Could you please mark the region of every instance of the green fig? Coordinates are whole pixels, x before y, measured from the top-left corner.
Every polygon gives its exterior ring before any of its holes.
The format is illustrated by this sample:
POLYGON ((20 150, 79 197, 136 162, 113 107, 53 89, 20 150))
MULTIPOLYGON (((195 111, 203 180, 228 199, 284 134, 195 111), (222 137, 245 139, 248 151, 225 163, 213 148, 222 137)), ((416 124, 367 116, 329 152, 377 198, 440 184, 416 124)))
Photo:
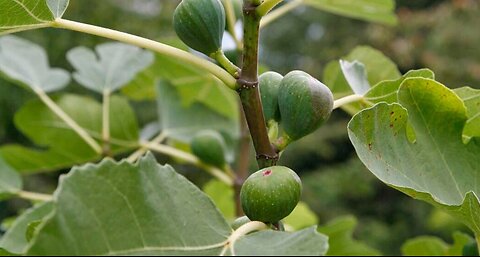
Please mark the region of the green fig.
POLYGON ((183 42, 193 49, 210 56, 221 49, 221 45, 225 26, 225 10, 220 0, 183 0, 177 7, 173 16, 173 22, 174 28, 177 34, 183 42))
POLYGON ((250 220, 259 221, 267 223, 276 223, 290 214, 298 204, 301 194, 302 187, 300 179, 294 171, 284 166, 272 166, 258 171, 249 176, 241 188, 240 196, 243 211, 250 220))
POLYGON ((329 88, 309 74, 302 71, 292 71, 286 75, 281 82, 278 97, 278 102, 284 131, 288 137, 287 141, 299 139, 311 133, 320 127, 329 117, 332 111, 334 102, 333 95, 329 88))
POLYGON ((278 95, 280 86, 283 76, 275 72, 265 72, 259 76, 259 87, 265 120, 268 125, 269 120, 274 120, 278 122, 280 121, 280 112, 278 102, 278 95))
POLYGON ((198 157, 204 163, 218 167, 223 168, 226 163, 226 159, 225 155, 226 151, 226 145, 225 141, 222 136, 218 132, 211 130, 207 130, 199 132, 195 135, 191 142, 191 149, 192 153, 198 157))

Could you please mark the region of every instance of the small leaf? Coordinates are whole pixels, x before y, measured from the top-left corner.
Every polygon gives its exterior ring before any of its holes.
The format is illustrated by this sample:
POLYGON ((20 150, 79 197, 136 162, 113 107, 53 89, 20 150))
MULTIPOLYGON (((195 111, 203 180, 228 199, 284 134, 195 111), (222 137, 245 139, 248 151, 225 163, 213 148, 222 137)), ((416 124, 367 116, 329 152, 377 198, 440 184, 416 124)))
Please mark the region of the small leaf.
POLYGON ((480 137, 480 90, 467 87, 463 87, 461 88, 454 89, 454 92, 463 100, 465 105, 467 109, 467 115, 468 119, 464 128, 463 133, 467 138, 476 137, 480 137))
POLYGON ((318 9, 336 14, 368 21, 378 22, 390 25, 394 25, 398 22, 395 13, 395 0, 344 0, 340 1, 322 0, 305 0, 306 4, 318 9))
POLYGON ((357 219, 352 216, 343 216, 345 217, 340 217, 319 228, 318 231, 328 236, 329 238, 329 247, 327 255, 334 256, 349 256, 354 255, 359 256, 366 255, 370 256, 381 255, 379 251, 375 249, 370 247, 362 242, 358 241, 353 238, 353 234, 354 230, 357 225, 357 219))
POLYGON ((471 228, 476 233, 480 233, 480 205, 478 197, 480 193, 478 170, 480 158, 480 141, 476 138, 472 138, 466 145, 462 141, 462 134, 467 118, 465 105, 462 101, 454 92, 437 82, 430 79, 420 78, 409 78, 403 82, 398 92, 398 100, 401 105, 381 103, 354 116, 348 126, 349 136, 359 157, 371 172, 385 183, 417 199, 423 200, 448 212, 471 228), (411 126, 415 139, 415 143, 411 143, 407 136, 407 120, 411 126))
POLYGON ((83 47, 78 47, 71 50, 67 53, 67 58, 72 65, 76 70, 73 76, 78 83, 98 93, 102 93, 106 90, 113 92, 126 85, 135 78, 138 73, 151 65, 154 60, 154 55, 150 52, 137 47, 120 43, 104 43, 96 47, 94 52, 87 48, 83 47))
POLYGON ((0 0, 0 35, 10 33, 51 26, 56 18, 60 18, 67 8, 69 1, 67 0, 38 0, 34 1, 28 0, 0 0))
POLYGON ((26 211, 16 219, 12 226, 0 240, 0 248, 2 248, 16 254, 23 254, 27 251, 28 242, 26 236, 27 228, 30 223, 34 221, 40 220, 47 216, 53 209, 53 205, 50 201, 46 203, 43 203, 33 207, 26 211))
MULTIPOLYGON (((371 86, 385 80, 391 80, 399 78, 401 75, 395 63, 379 51, 367 46, 358 46, 346 56, 341 59, 352 62, 356 61, 361 63, 365 66, 366 76, 371 86)), ((331 89, 336 98, 351 94, 352 91, 342 72, 339 62, 333 61, 328 63, 324 71, 323 79, 325 84, 331 89)))
MULTIPOLYGON (((71 172, 61 178, 60 184, 54 195, 55 210, 44 223, 40 225, 28 251, 29 255, 184 255, 218 255, 226 244, 228 238, 233 231, 210 199, 189 181, 177 173, 169 166, 158 165, 150 153, 135 164, 124 162, 117 163, 107 159, 96 165, 88 165, 73 168, 71 172)), ((269 231, 252 233, 237 240, 233 251, 239 254, 260 254, 269 253, 304 255, 323 254, 326 250, 326 237, 317 233, 313 227, 296 233, 269 231)))
MULTIPOLYGON (((5 145, 0 148, 0 152, 3 156, 5 161, 21 173, 33 173, 57 170, 97 159, 101 157, 87 144, 66 124, 39 100, 34 100, 29 102, 15 114, 15 124, 17 128, 41 148, 29 148, 18 145, 5 145)), ((68 94, 52 99, 83 128, 90 132, 93 136, 100 137, 102 124, 102 106, 92 98, 68 94)), ((123 97, 112 96, 110 106, 110 113, 119 113, 123 115, 110 115, 110 122, 112 145, 112 151, 117 154, 132 148, 122 145, 115 145, 117 141, 134 143, 138 141, 138 127, 135 115, 129 104, 123 97)))
MULTIPOLYGON (((41 90, 45 92, 51 92, 59 90, 65 87, 70 81, 70 74, 65 70, 57 68, 52 68, 49 66, 48 59, 46 52, 42 47, 23 39, 15 36, 4 36, 0 38, 0 74, 3 74, 8 79, 18 82, 22 85, 29 87, 34 91, 41 90)), ((20 2, 20 0, 11 0, 16 2, 20 2)))
POLYGON ((16 194, 18 191, 22 189, 22 180, 19 174, 4 161, 1 155, 0 156, 0 200, 7 198, 12 195, 16 194))
POLYGON ((348 61, 340 60, 340 66, 342 70, 344 76, 354 93, 359 95, 363 95, 370 89, 370 85, 368 81, 365 69, 365 65, 357 61, 350 62, 348 61))

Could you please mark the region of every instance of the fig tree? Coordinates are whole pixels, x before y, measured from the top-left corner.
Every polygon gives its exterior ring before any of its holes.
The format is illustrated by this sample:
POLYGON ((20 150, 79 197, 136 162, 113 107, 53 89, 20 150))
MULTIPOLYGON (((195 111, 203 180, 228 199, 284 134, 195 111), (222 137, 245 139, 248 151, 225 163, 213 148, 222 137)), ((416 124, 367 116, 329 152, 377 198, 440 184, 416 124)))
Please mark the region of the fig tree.
POLYGON ((241 188, 240 196, 243 211, 250 220, 257 221, 261 221, 267 223, 275 223, 279 221, 290 214, 296 206, 300 198, 302 187, 300 179, 294 171, 284 166, 272 166, 258 171, 249 176, 241 188))

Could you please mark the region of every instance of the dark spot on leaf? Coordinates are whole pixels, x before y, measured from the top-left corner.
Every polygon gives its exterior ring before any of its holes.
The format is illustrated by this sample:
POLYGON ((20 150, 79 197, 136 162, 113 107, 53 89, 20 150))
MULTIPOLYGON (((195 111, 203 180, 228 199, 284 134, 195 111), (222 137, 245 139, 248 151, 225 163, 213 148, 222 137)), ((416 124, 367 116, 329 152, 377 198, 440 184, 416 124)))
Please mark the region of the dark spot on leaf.
POLYGON ((390 128, 392 128, 394 127, 393 123, 390 123, 389 127, 390 125, 390 128))
POLYGON ((368 146, 369 150, 372 150, 372 143, 369 143, 368 146))
POLYGON ((390 114, 391 116, 394 115, 394 111, 391 111, 390 114))

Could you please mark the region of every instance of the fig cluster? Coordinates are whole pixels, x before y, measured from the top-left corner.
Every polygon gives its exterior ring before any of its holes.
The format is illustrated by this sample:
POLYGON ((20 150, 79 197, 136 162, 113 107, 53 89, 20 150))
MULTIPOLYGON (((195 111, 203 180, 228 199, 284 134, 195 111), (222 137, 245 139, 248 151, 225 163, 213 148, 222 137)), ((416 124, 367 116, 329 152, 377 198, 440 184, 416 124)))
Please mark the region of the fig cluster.
POLYGON ((269 125, 273 122, 280 124, 284 132, 282 138, 283 144, 288 144, 289 142, 297 140, 313 132, 317 129, 329 118, 333 108, 333 95, 329 88, 306 72, 296 70, 290 72, 283 77, 279 74, 274 72, 267 72, 262 74, 259 78, 259 85, 264 114, 267 125, 269 125))

